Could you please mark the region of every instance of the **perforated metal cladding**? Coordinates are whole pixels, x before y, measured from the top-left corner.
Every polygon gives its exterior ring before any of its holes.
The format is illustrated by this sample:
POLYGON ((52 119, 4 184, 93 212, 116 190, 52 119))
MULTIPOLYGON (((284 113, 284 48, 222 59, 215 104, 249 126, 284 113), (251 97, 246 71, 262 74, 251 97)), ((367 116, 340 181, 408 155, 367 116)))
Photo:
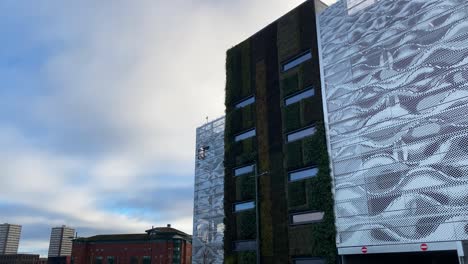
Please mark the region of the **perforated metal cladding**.
POLYGON ((220 118, 197 129, 196 144, 196 150, 204 147, 208 147, 202 160, 196 152, 195 181, 194 214, 192 260, 194 264, 210 263, 217 264, 222 264, 224 257, 223 243, 224 233, 224 167, 223 163, 224 159, 224 134, 225 118, 220 118))
POLYGON ((338 233, 338 247, 463 240, 468 240, 468 19, 468 2, 464 0, 387 0, 377 2, 373 5, 349 16, 344 1, 340 1, 320 14, 319 19, 323 89, 326 101, 326 115, 335 192, 336 221, 338 233))

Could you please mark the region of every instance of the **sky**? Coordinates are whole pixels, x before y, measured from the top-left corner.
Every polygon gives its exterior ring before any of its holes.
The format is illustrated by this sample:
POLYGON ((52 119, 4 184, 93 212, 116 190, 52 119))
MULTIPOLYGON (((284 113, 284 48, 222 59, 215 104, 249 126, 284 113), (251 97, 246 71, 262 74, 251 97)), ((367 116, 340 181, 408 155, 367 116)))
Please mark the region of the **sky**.
POLYGON ((64 1, 60 0, 34 1, 2 0, 0 4, 0 120, 0 221, 23 225, 19 251, 47 255, 51 227, 66 225, 76 228, 79 236, 119 233, 140 233, 152 226, 164 226, 168 224, 187 233, 192 234, 192 220, 195 147, 195 129, 204 123, 207 117, 212 120, 223 115, 225 76, 224 67, 226 50, 245 39, 299 4, 303 0, 239 0, 235 1, 203 0, 160 0, 64 1))

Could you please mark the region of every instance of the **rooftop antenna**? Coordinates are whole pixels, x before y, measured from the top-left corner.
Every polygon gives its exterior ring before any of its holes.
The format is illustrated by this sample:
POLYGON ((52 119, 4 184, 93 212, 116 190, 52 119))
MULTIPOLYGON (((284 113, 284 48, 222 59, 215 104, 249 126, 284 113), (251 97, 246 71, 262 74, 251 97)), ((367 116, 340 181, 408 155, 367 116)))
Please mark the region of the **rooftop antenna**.
POLYGON ((210 117, 206 116, 206 121, 207 125, 209 122, 209 118, 210 117))

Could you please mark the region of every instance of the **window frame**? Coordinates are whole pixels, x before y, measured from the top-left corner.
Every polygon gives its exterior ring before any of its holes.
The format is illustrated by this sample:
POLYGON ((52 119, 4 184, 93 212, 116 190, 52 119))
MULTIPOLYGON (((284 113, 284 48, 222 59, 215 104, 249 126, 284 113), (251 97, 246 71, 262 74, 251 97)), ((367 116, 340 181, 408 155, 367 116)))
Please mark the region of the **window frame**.
POLYGON ((255 127, 250 129, 249 129, 235 135, 234 136, 234 141, 236 142, 240 142, 247 139, 251 138, 256 137, 256 129, 255 127), (255 133, 251 136, 250 136, 240 139, 238 139, 238 137, 248 133, 250 132, 252 131, 255 133))
POLYGON ((295 261, 305 261, 309 260, 314 261, 320 261, 317 263, 321 264, 322 263, 326 263, 324 258, 318 257, 297 257, 293 258, 293 264, 294 264, 298 263, 295 261))
POLYGON ((106 256, 106 263, 115 264, 116 263, 115 260, 115 256, 106 256), (108 262, 111 261, 112 261, 112 263, 108 262))
POLYGON ((299 54, 295 56, 290 59, 286 60, 285 62, 281 63, 281 69, 283 73, 295 68, 307 61, 312 59, 312 51, 313 50, 309 49, 305 51, 304 51, 299 54), (303 57, 307 57, 305 56, 309 56, 311 57, 302 60, 303 57), (291 63, 293 66, 288 67, 291 63), (297 63, 296 62, 296 61, 301 61, 297 63))
POLYGON ((255 95, 251 95, 235 103, 235 109, 241 109, 247 106, 254 104, 256 101, 256 97, 255 95), (253 98, 253 101, 252 102, 248 102, 246 101, 252 100, 253 98))
POLYGON ((254 251, 257 249, 257 240, 253 239, 255 240, 237 240, 232 242, 233 247, 233 251, 236 252, 254 251), (253 243, 251 244, 255 247, 253 249, 241 250, 236 249, 239 248, 236 246, 240 243, 253 243))
POLYGON ((289 143, 304 139, 305 138, 312 136, 316 134, 317 130, 316 124, 312 124, 312 125, 296 130, 293 131, 286 134, 286 142, 289 143), (291 135, 298 134, 301 132, 308 130, 309 129, 314 129, 314 131, 309 135, 304 136, 297 138, 293 140, 290 140, 289 138, 291 135))
POLYGON ((317 176, 320 171, 318 167, 319 166, 313 165, 315 166, 310 166, 303 168, 291 171, 288 172, 288 182, 296 182, 317 177, 317 176), (292 174, 304 171, 311 170, 313 169, 317 169, 317 173, 315 175, 301 178, 300 179, 292 180, 291 178, 291 174, 292 174))
POLYGON ((249 201, 245 201, 233 203, 233 213, 245 212, 246 211, 253 210, 257 207, 256 206, 255 200, 247 200, 249 201), (239 210, 236 210, 236 206, 242 204, 249 204, 252 203, 253 205, 253 207, 251 208, 239 210))
POLYGON ((323 222, 325 217, 325 212, 321 211, 304 211, 302 212, 298 212, 290 213, 289 216, 289 221, 290 226, 296 226, 312 224, 319 223, 323 222), (311 221, 295 223, 294 220, 294 216, 301 215, 312 214, 315 213, 322 213, 323 215, 321 220, 311 220, 311 221))
POLYGON ((254 173, 255 171, 255 169, 256 163, 251 163, 253 164, 244 165, 233 168, 233 171, 234 177, 240 177, 246 175, 250 173, 254 173), (240 169, 246 168, 248 167, 252 167, 252 171, 247 172, 240 174, 236 174, 236 171, 240 169))
POLYGON ((314 86, 310 86, 298 92, 288 96, 284 98, 284 105, 287 106, 297 103, 305 99, 314 97, 316 95, 315 90, 316 90, 314 86), (302 97, 296 101, 292 102, 293 103, 288 103, 288 100, 291 100, 292 98, 299 97, 299 96, 308 92, 311 91, 314 93, 312 95, 304 97, 302 97))

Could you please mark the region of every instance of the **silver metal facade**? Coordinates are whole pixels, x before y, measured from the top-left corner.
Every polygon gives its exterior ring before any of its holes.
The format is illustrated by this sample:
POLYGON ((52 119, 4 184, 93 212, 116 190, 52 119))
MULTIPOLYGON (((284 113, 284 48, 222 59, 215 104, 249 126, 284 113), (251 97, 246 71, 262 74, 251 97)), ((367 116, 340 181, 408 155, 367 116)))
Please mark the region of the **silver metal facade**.
POLYGON ((437 242, 464 241, 468 238, 468 2, 464 0, 382 0, 354 13, 348 11, 345 0, 341 0, 320 14, 319 18, 322 83, 331 160, 334 182, 336 221, 338 234, 337 243, 338 248, 437 242))
POLYGON ((224 231, 224 137, 225 118, 218 119, 198 128, 196 138, 195 187, 194 206, 193 241, 192 256, 192 263, 197 264, 222 264, 224 257, 223 243, 224 231))

